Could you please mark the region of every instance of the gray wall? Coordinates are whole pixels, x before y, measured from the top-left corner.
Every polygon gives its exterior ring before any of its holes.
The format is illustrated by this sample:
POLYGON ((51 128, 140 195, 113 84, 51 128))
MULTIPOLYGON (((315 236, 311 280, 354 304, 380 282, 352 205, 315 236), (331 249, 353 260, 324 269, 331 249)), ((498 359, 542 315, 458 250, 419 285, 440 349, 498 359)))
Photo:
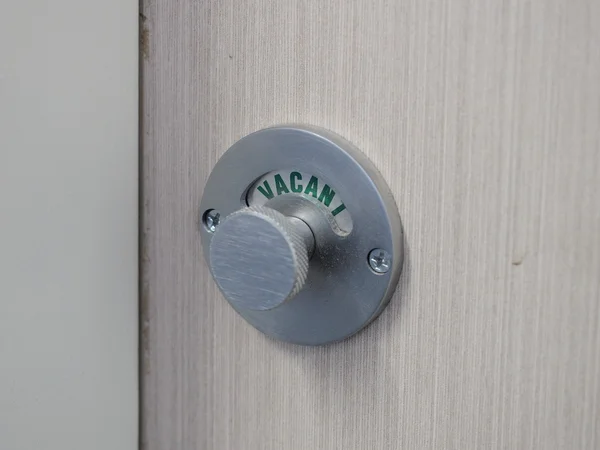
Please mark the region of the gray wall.
POLYGON ((0 449, 5 450, 132 450, 137 448, 138 428, 138 142, 138 6, 136 1, 108 0, 32 0, 24 1, 3 1, 0 7, 0 449))

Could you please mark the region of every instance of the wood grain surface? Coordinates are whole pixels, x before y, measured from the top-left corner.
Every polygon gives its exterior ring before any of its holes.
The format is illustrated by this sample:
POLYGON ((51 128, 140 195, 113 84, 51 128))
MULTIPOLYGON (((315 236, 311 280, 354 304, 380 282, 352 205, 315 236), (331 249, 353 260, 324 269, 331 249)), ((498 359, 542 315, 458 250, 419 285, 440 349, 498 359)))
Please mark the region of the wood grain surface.
POLYGON ((142 99, 142 261, 142 443, 145 450, 182 449, 280 450, 295 449, 600 449, 600 2, 593 0, 327 0, 185 0, 165 2, 142 0, 142 99), (247 325, 219 294, 202 256, 198 228, 198 206, 207 177, 220 155, 239 138, 260 128, 293 121, 325 127, 351 140, 371 158, 392 187, 404 223, 408 255, 397 293, 385 313, 365 331, 344 343, 320 348, 306 348, 274 342, 247 325))

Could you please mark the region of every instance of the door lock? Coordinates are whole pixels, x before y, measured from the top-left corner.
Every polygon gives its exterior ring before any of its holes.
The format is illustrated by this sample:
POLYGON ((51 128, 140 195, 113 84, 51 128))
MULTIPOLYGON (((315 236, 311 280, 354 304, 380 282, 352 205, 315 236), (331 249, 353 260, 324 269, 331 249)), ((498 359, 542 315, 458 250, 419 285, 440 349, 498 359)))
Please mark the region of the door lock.
POLYGON ((216 164, 206 185, 200 207, 201 231, 205 258, 222 293, 235 310, 252 325, 273 338, 304 345, 319 345, 344 339, 357 332, 378 316, 390 300, 399 278, 403 260, 403 236, 400 218, 390 190, 380 174, 361 152, 335 134, 316 128, 301 126, 282 126, 262 130, 247 136, 233 145, 216 164))
POLYGON ((303 287, 308 274, 309 254, 314 245, 314 239, 311 231, 307 224, 298 218, 285 216, 274 209, 261 206, 251 206, 232 213, 223 224, 213 238, 210 247, 210 264, 213 275, 226 298, 237 307, 261 311, 273 309, 292 299, 303 287))

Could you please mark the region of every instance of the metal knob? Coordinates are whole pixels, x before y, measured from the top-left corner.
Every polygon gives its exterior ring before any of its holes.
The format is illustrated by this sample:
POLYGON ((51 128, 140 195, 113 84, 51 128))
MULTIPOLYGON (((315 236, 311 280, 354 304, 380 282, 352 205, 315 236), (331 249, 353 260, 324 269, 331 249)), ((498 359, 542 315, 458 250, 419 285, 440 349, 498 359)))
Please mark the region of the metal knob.
POLYGON ((271 208, 263 206, 254 206, 239 210, 228 216, 216 230, 210 245, 210 264, 213 275, 225 297, 236 307, 255 310, 270 310, 293 298, 302 288, 307 278, 310 254, 314 246, 314 239, 310 228, 302 220, 292 217, 288 217, 271 208))

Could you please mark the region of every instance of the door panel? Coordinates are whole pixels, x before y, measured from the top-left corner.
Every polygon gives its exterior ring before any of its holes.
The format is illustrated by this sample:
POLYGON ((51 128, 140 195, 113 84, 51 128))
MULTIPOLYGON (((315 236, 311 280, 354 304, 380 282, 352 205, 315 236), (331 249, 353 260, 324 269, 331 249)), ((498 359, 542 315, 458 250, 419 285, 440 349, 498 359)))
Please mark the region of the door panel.
POLYGON ((328 1, 206 1, 158 2, 147 0, 143 7, 143 231, 142 331, 143 347, 142 438, 145 449, 312 449, 447 448, 594 449, 600 447, 600 196, 600 4, 592 0, 475 1, 341 0, 328 1), (221 296, 202 257, 197 208, 210 170, 226 149, 242 136, 263 127, 290 122, 314 124, 340 134, 366 152, 393 189, 405 229, 407 255, 398 291, 381 317, 359 335, 337 345, 309 348, 273 342, 245 323, 221 296))

